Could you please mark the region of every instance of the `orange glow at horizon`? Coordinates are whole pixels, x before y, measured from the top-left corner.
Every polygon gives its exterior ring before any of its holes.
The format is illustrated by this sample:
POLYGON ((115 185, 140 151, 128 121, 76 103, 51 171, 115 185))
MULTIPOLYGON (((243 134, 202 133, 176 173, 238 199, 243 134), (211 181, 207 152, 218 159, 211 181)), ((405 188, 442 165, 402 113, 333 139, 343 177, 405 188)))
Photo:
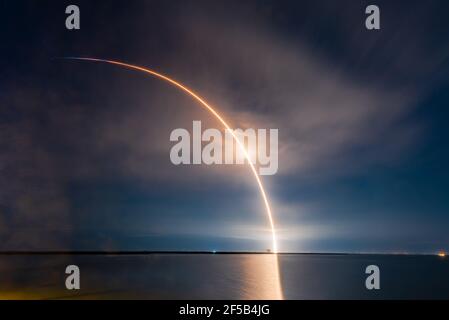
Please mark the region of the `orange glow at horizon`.
POLYGON ((271 229, 272 239, 272 250, 274 254, 278 253, 278 249, 276 235, 274 220, 269 202, 263 185, 259 175, 257 172, 255 167, 251 160, 249 155, 242 142, 238 138, 230 127, 220 114, 201 97, 189 88, 167 76, 150 69, 118 61, 94 58, 72 57, 67 57, 63 59, 76 60, 80 60, 107 63, 146 73, 168 82, 188 94, 196 100, 216 117, 223 125, 226 129, 230 130, 234 139, 243 153, 248 163, 255 178, 261 194, 267 214, 271 229))
POLYGON ((443 257, 443 259, 446 255, 447 254, 443 251, 439 252, 438 255, 439 257, 443 257))

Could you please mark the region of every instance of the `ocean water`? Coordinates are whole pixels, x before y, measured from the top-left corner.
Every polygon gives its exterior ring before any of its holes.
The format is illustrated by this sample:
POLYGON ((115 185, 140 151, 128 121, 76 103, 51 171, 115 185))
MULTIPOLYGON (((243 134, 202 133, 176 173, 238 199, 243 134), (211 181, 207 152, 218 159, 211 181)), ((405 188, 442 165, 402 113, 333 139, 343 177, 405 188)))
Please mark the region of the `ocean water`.
POLYGON ((267 254, 145 254, 143 255, 0 255, 0 299, 7 299, 449 299, 449 258, 435 256, 387 255, 267 254), (81 280, 81 290, 65 290, 65 267, 73 263, 80 268, 81 280), (374 264, 380 268, 380 290, 366 290, 365 285, 365 267, 374 264))

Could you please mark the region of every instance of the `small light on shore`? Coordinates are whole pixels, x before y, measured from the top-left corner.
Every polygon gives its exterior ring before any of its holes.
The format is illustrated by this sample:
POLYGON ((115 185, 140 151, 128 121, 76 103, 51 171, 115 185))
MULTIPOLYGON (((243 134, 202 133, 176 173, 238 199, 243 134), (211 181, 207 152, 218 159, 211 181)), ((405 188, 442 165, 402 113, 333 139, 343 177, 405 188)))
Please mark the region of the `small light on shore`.
POLYGON ((444 258, 446 256, 445 252, 441 251, 438 253, 438 256, 444 258))

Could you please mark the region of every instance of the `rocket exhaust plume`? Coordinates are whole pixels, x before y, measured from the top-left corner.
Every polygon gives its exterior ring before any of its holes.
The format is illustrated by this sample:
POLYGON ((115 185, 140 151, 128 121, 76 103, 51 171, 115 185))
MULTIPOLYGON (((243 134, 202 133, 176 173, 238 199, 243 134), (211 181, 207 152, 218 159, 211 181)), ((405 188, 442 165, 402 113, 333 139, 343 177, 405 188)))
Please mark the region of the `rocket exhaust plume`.
POLYGON ((232 132, 232 135, 238 146, 241 150, 249 164, 251 170, 255 178, 262 197, 271 229, 272 239, 272 252, 277 253, 278 251, 274 221, 269 201, 260 177, 254 165, 251 161, 250 157, 242 142, 238 138, 224 119, 213 107, 191 89, 177 81, 165 75, 149 69, 142 67, 118 61, 83 57, 65 57, 62 59, 73 60, 77 60, 106 63, 115 65, 129 69, 143 72, 165 81, 183 91, 192 97, 216 117, 224 127, 232 132))

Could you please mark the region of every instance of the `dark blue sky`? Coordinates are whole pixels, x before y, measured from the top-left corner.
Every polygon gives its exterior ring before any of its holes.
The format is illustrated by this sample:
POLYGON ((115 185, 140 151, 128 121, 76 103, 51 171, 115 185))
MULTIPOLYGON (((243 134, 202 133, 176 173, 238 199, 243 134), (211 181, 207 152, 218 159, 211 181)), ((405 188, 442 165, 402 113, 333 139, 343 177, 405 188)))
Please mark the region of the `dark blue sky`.
POLYGON ((66 56, 86 56, 119 60, 154 68, 188 84, 224 113, 236 127, 279 128, 279 173, 263 178, 272 204, 282 251, 397 252, 433 252, 449 249, 449 157, 447 120, 449 99, 449 4, 445 1, 374 1, 381 9, 381 30, 369 31, 365 29, 365 1, 76 1, 81 10, 81 31, 65 30, 65 8, 71 1, 0 1, 2 39, 0 83, 0 246, 2 250, 29 249, 264 250, 270 246, 270 234, 261 199, 248 168, 235 166, 214 167, 198 166, 176 167, 169 162, 170 132, 176 128, 191 128, 192 120, 201 120, 210 128, 219 125, 194 102, 178 91, 148 76, 106 65, 55 59, 66 56))

